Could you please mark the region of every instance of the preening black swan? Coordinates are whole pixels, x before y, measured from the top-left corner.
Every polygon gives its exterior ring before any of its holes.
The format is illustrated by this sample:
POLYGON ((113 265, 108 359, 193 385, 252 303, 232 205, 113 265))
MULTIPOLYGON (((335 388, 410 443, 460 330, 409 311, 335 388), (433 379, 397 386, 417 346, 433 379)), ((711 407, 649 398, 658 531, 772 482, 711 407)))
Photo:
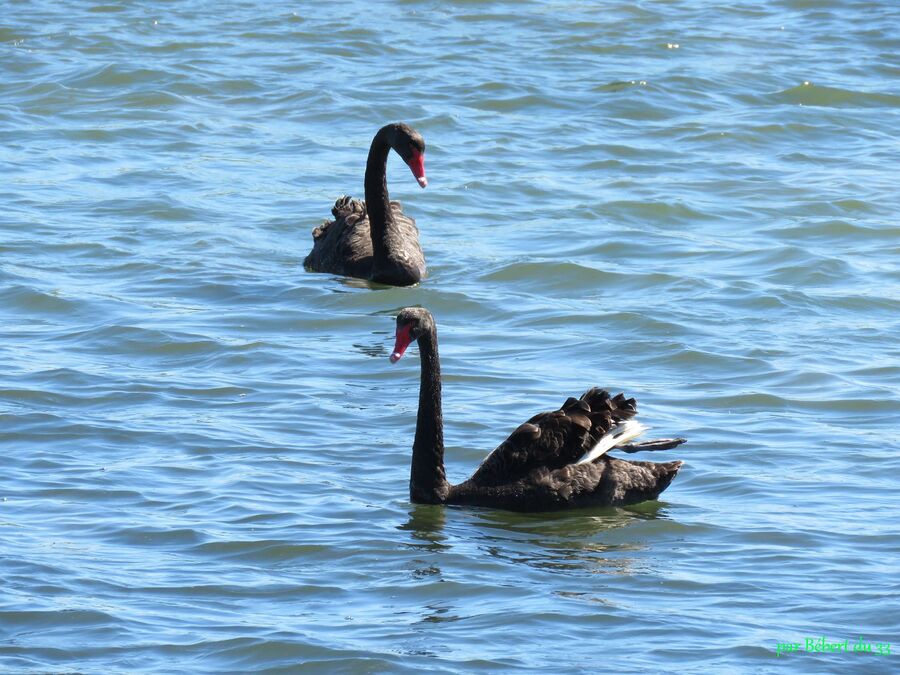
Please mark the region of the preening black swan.
POLYGON ((427 186, 424 165, 424 141, 419 133, 404 123, 387 124, 377 132, 370 147, 364 179, 365 203, 342 195, 331 210, 335 220, 325 222, 313 231, 314 247, 303 263, 308 270, 361 278, 389 285, 406 286, 417 283, 425 276, 425 263, 414 220, 402 213, 400 203, 389 199, 386 180, 386 165, 389 152, 392 147, 408 165, 422 188, 427 186))
POLYGON ((397 317, 396 340, 390 359, 395 364, 414 340, 418 342, 421 359, 421 376, 418 415, 411 463, 410 494, 412 502, 480 506, 519 511, 544 511, 587 506, 622 506, 656 498, 669 485, 682 465, 681 461, 658 463, 631 461, 610 457, 607 452, 614 448, 632 452, 673 448, 686 441, 682 438, 662 439, 640 443, 630 443, 645 427, 632 419, 636 414, 635 401, 621 394, 611 397, 607 391, 597 388, 590 389, 579 399, 569 398, 558 411, 537 414, 520 426, 485 459, 469 479, 459 485, 450 485, 445 477, 440 368, 436 328, 432 315, 423 308, 404 308, 397 317))

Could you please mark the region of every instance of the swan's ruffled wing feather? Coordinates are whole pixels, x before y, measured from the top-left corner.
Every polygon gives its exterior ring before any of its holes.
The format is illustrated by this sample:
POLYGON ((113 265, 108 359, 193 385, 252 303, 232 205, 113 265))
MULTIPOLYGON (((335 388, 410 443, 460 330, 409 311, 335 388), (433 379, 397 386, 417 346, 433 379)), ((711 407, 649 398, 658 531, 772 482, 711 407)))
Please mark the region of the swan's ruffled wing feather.
POLYGON ((313 230, 314 247, 304 262, 304 266, 312 271, 359 276, 354 273, 362 270, 367 272, 371 265, 372 250, 371 237, 365 202, 345 195, 337 199, 331 210, 335 220, 327 220, 313 230))
POLYGON ((537 470, 554 471, 575 463, 615 425, 634 416, 636 412, 635 399, 626 399, 622 393, 612 398, 607 391, 594 387, 578 399, 570 398, 556 411, 540 413, 519 427, 484 460, 469 481, 480 486, 496 485, 515 482, 537 470))

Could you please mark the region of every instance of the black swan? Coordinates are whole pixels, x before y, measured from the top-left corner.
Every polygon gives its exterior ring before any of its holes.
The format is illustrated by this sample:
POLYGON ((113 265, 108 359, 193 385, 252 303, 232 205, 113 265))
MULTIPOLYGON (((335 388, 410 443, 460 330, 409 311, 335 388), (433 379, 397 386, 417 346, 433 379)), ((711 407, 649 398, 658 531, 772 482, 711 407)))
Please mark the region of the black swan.
POLYGON ((427 186, 424 165, 424 141, 419 133, 404 123, 393 123, 382 127, 375 136, 369 150, 364 180, 365 203, 342 195, 331 210, 335 220, 325 222, 313 231, 314 247, 303 263, 308 270, 354 277, 394 286, 406 286, 418 283, 425 276, 425 263, 414 219, 403 214, 400 203, 389 199, 386 180, 386 165, 389 152, 392 147, 407 164, 422 188, 427 186))
POLYGON ((396 340, 390 359, 395 364, 412 341, 418 341, 421 359, 421 376, 418 413, 411 463, 410 498, 415 503, 467 505, 498 508, 516 511, 542 511, 591 506, 623 506, 657 498, 669 485, 682 465, 681 461, 658 463, 622 460, 605 454, 614 448, 632 452, 673 448, 686 441, 680 438, 630 443, 645 427, 632 419, 636 414, 635 401, 621 394, 611 397, 606 390, 592 388, 578 399, 569 398, 558 411, 537 414, 520 426, 485 459, 469 479, 459 485, 449 485, 445 475, 440 370, 435 322, 427 309, 411 307, 401 310, 397 317, 396 340))

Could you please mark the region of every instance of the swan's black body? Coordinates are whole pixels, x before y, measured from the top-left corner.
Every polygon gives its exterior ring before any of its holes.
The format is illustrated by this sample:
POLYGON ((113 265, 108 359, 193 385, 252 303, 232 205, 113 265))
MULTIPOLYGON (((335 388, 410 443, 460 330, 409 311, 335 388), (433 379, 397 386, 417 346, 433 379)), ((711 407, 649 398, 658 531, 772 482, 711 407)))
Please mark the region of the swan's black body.
MULTIPOLYGON (((681 461, 658 463, 622 460, 605 454, 590 462, 578 463, 579 459, 618 424, 636 416, 636 402, 620 394, 612 398, 606 391, 594 387, 579 399, 569 398, 558 411, 538 414, 517 429, 487 457, 469 479, 458 485, 450 485, 445 476, 440 371, 435 324, 429 311, 419 308, 406 308, 397 316, 397 342, 391 361, 399 360, 410 341, 418 341, 421 358, 421 377, 418 414, 411 466, 410 487, 411 501, 422 503, 470 505, 521 511, 544 511, 587 506, 622 506, 656 498, 671 482, 681 466, 681 461)), ((669 449, 685 442, 679 438, 623 446, 626 451, 669 449)))
POLYGON ((364 180, 365 203, 345 196, 338 199, 332 209, 335 220, 325 222, 313 231, 314 247, 303 263, 306 269, 360 278, 390 285, 403 286, 417 283, 425 276, 425 263, 414 219, 403 214, 399 202, 390 201, 386 181, 386 162, 391 147, 398 152, 411 169, 422 187, 427 184, 424 173, 424 142, 418 132, 403 123, 385 125, 375 136, 370 147, 364 180))

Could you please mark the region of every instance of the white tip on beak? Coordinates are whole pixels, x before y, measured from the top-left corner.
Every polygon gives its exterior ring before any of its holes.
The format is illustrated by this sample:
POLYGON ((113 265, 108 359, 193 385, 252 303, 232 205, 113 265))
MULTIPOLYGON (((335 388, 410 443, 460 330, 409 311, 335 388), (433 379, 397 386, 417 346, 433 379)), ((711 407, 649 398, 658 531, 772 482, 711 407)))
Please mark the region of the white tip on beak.
POLYGON ((420 186, 423 188, 427 187, 427 181, 426 177, 422 176, 423 177, 418 177, 417 180, 420 186))

